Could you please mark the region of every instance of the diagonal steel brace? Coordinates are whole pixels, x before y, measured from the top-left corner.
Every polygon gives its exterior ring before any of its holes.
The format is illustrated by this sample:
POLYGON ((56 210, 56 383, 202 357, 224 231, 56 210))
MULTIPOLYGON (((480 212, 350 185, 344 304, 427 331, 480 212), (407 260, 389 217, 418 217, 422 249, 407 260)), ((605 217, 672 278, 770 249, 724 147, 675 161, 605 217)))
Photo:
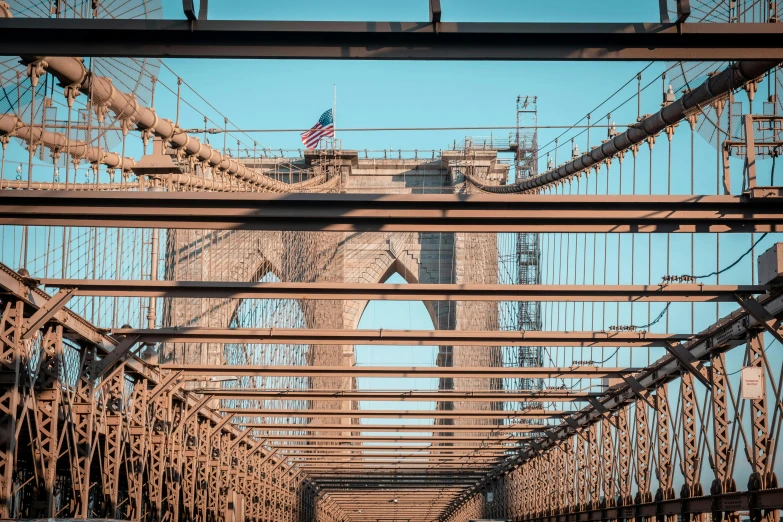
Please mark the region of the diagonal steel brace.
POLYGON ((685 347, 678 343, 673 343, 665 345, 666 350, 676 359, 684 369, 690 373, 706 387, 711 390, 712 384, 709 375, 708 368, 704 366, 703 362, 694 357, 685 347))
POLYGON ((66 289, 62 289, 42 305, 24 324, 21 339, 26 340, 32 338, 34 334, 58 312, 62 310, 77 290, 77 288, 70 288, 66 289))
POLYGON ((779 321, 760 303, 752 296, 747 295, 736 294, 735 297, 739 305, 760 323, 778 342, 783 343, 783 324, 779 321))

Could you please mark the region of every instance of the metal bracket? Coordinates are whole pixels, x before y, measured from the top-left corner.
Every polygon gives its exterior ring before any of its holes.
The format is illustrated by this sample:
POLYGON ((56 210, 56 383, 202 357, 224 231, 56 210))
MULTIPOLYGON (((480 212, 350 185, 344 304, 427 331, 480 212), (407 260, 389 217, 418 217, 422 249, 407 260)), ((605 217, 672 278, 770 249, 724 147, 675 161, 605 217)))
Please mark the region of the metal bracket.
POLYGON ((23 331, 21 339, 26 340, 32 338, 35 333, 58 312, 64 308, 77 289, 75 288, 62 289, 42 305, 25 323, 22 329, 23 331))
POLYGON ((273 450, 269 452, 259 464, 259 468, 262 468, 264 464, 270 460, 277 452, 279 448, 274 448, 273 450))
POLYGON ((677 24, 681 24, 685 22, 691 13, 690 0, 677 0, 677 24))
POLYGON ((158 384, 151 390, 148 394, 147 400, 150 402, 172 384, 182 375, 183 371, 172 371, 158 384))
POLYGON ((183 425, 194 415, 198 413, 198 412, 207 402, 213 398, 212 396, 208 395, 203 397, 190 409, 188 411, 185 415, 181 423, 183 425))
POLYGON ((659 0, 659 4, 660 22, 663 24, 668 24, 672 22, 669 17, 668 12, 667 0, 659 0))
POLYGON ((232 420, 235 414, 233 413, 229 413, 210 431, 210 438, 216 436, 222 428, 232 420))
POLYGON ((650 391, 645 388, 638 380, 633 377, 629 375, 623 375, 622 378, 638 398, 642 400, 653 409, 657 409, 655 402, 651 397, 650 391))
POLYGON ((706 387, 711 390, 712 384, 707 369, 702 362, 697 359, 686 349, 680 343, 672 343, 664 346, 668 353, 678 360, 683 368, 690 373, 706 387))
POLYGON ((429 0, 430 21, 433 25, 436 32, 438 31, 438 27, 441 21, 442 10, 440 0, 429 0))
POLYGON ((777 341, 783 343, 783 325, 771 314, 754 297, 749 295, 745 296, 736 293, 735 297, 739 305, 760 323, 767 331, 773 335, 777 341))
POLYGON ((193 0, 183 0, 183 10, 185 15, 188 20, 192 21, 196 20, 196 15, 193 0))
POLYGON ((186 17, 189 21, 193 22, 197 20, 207 20, 208 0, 201 0, 200 2, 198 16, 196 16, 195 8, 193 0, 183 0, 183 10, 186 17))
POLYGON ((753 114, 746 114, 744 118, 744 129, 746 141, 745 172, 745 180, 747 180, 747 185, 745 188, 749 190, 756 187, 756 169, 755 148, 754 137, 753 114))
POLYGON ((247 428, 240 436, 232 441, 229 446, 229 449, 232 449, 248 436, 252 430, 253 429, 247 428))
POLYGON ((98 378, 102 377, 111 370, 113 370, 115 365, 120 362, 130 352, 137 342, 139 338, 139 335, 122 337, 119 343, 102 360, 95 376, 98 378))

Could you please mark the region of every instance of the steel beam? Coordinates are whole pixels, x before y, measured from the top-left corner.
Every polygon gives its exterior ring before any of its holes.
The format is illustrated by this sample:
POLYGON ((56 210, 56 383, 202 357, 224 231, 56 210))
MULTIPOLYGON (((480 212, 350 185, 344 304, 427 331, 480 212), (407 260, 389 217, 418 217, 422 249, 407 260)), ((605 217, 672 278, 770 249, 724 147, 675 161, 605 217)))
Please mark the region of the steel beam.
POLYGON ((349 330, 331 329, 237 328, 175 327, 171 328, 147 329, 118 328, 110 330, 114 335, 136 337, 141 343, 234 343, 344 345, 357 344, 423 346, 550 346, 601 347, 630 346, 640 347, 663 346, 689 340, 693 336, 686 334, 662 334, 643 332, 617 332, 613 331, 593 332, 507 331, 432 330, 349 330))
MULTIPOLYGON (((361 442, 382 442, 411 443, 422 442, 428 443, 435 442, 454 443, 477 442, 484 442, 488 444, 497 443, 505 443, 514 444, 522 441, 533 440, 529 437, 502 433, 488 433, 484 436, 468 436, 459 434, 455 436, 421 436, 414 433, 410 435, 381 435, 377 436, 361 435, 342 436, 336 435, 264 435, 264 438, 270 441, 299 441, 340 443, 361 442)), ((351 433, 355 430, 346 429, 345 432, 351 433)))
MULTIPOLYGON (((501 193, 535 191, 607 162, 619 155, 635 148, 684 120, 697 108, 718 100, 724 100, 738 87, 754 81, 779 65, 780 58, 772 61, 742 61, 732 65, 715 74, 709 74, 704 82, 698 85, 689 85, 684 95, 671 103, 664 103, 662 109, 654 114, 639 118, 638 124, 630 126, 625 132, 618 134, 582 155, 553 169, 523 179, 514 184, 498 186, 487 186, 467 175, 468 180, 485 191, 501 193)), ((748 151, 753 151, 753 146, 749 143, 748 151)))
MULTIPOLYGON (((539 432, 555 426, 543 424, 526 424, 522 423, 506 424, 456 424, 440 425, 430 424, 422 425, 366 424, 354 424, 348 425, 315 423, 299 424, 267 423, 255 423, 235 422, 235 425, 249 428, 255 431, 264 433, 293 431, 298 432, 322 432, 326 431, 353 432, 413 432, 417 433, 470 432, 492 433, 503 434, 508 433, 539 432)), ((318 410, 306 410, 310 411, 320 411, 318 410)))
MULTIPOLYGON (((517 411, 497 410, 364 410, 360 409, 356 410, 297 409, 293 408, 283 409, 257 408, 221 408, 216 411, 244 416, 281 417, 309 417, 370 418, 392 418, 396 419, 411 418, 452 418, 527 419, 552 418, 568 416, 574 413, 570 411, 534 409, 529 409, 517 411)), ((360 423, 357 427, 361 429, 360 423)))
POLYGON ((783 198, 777 189, 757 188, 753 193, 740 196, 636 196, 488 195, 484 194, 456 195, 297 194, 271 195, 266 193, 112 192, 92 193, 72 191, 0 191, 0 224, 38 226, 83 226, 141 228, 278 230, 385 232, 668 232, 783 232, 783 198))
MULTIPOLYGON (((464 402, 560 402, 583 401, 604 396, 602 393, 574 392, 566 390, 544 390, 540 391, 530 390, 486 390, 464 391, 439 390, 425 391, 418 390, 402 391, 343 390, 311 389, 304 390, 290 389, 281 390, 257 388, 189 388, 189 392, 204 394, 223 399, 290 400, 336 399, 358 401, 443 402, 459 401, 464 402)), ((301 429, 301 425, 292 425, 301 429)))
POLYGON ((392 284, 260 282, 109 280, 54 279, 41 279, 36 281, 48 288, 75 289, 74 295, 85 296, 118 297, 198 298, 338 300, 343 299, 376 300, 477 301, 600 302, 733 302, 736 294, 763 294, 771 289, 766 285, 713 285, 691 284, 611 285, 522 285, 500 284, 392 284))
POLYGON ((392 453, 396 454, 405 453, 426 455, 430 453, 437 453, 474 454, 487 453, 495 455, 503 454, 514 449, 512 448, 473 446, 434 446, 430 444, 415 446, 396 445, 354 446, 343 446, 311 445, 271 444, 271 448, 278 448, 282 454, 292 453, 297 455, 313 453, 353 453, 365 455, 373 455, 377 453, 392 453))
POLYGON ((363 366, 359 367, 337 366, 269 366, 247 365, 207 365, 166 363, 160 365, 159 369, 179 372, 183 375, 214 376, 280 376, 303 377, 370 377, 393 378, 405 377, 418 378, 544 378, 618 378, 625 374, 638 372, 641 368, 630 368, 590 366, 558 367, 381 367, 363 366))
POLYGON ((150 57, 311 59, 472 60, 726 60, 783 58, 783 29, 775 24, 749 23, 682 24, 674 23, 542 23, 398 22, 368 21, 361 22, 202 20, 192 24, 189 20, 0 18, 0 48, 3 55, 37 55, 121 57, 150 57))
MULTIPOLYGON (((704 360, 747 341, 748 333, 763 328, 764 321, 760 321, 746 310, 740 309, 723 318, 698 335, 684 346, 695 360, 704 360)), ((529 462, 541 453, 570 438, 574 432, 567 422, 556 428, 547 430, 546 437, 532 442, 530 448, 522 449, 518 457, 510 459, 491 473, 474 489, 474 493, 490 481, 495 479, 502 474, 520 465, 529 462)), ((636 380, 647 390, 655 390, 678 377, 691 377, 691 373, 687 371, 683 372, 680 360, 672 355, 661 359, 635 376, 636 380)), ((626 404, 636 398, 636 392, 627 384, 617 388, 608 399, 601 402, 602 408, 609 412, 619 411, 622 416, 626 404)), ((774 294, 760 299, 759 304, 766 310, 758 315, 779 321, 783 315, 783 294, 774 294)), ((591 405, 582 410, 579 415, 575 416, 576 429, 580 430, 604 419, 606 413, 591 405)), ((718 496, 704 497, 708 504, 706 508, 697 512, 720 511, 736 511, 743 508, 733 504, 724 509, 709 504, 712 499, 718 500, 718 496)), ((627 517, 619 512, 604 513, 601 518, 610 520, 627 517)), ((654 503, 650 509, 660 508, 661 503, 654 503)), ((675 500, 675 504, 682 505, 682 500, 675 500)), ((588 520, 590 515, 585 515, 584 520, 588 520)), ((669 514, 678 514, 678 510, 669 514)))
POLYGON ((298 452, 297 454, 312 452, 326 452, 371 454, 375 452, 420 453, 424 454, 431 453, 478 453, 501 454, 514 450, 511 448, 460 445, 438 446, 430 444, 410 445, 353 445, 349 446, 343 445, 294 445, 282 443, 270 444, 270 448, 278 448, 281 453, 298 452))

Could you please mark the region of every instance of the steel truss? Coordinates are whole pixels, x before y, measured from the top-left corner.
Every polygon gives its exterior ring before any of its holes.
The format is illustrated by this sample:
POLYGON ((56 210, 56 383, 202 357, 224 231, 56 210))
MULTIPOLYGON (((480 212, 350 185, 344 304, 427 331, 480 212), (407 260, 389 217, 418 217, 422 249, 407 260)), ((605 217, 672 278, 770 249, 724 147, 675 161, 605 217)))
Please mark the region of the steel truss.
POLYGON ((777 489, 777 478, 770 467, 771 440, 768 405, 772 394, 777 402, 775 420, 779 415, 779 389, 765 390, 765 398, 750 401, 752 427, 748 431, 749 455, 752 473, 743 492, 733 476, 735 448, 743 420, 743 401, 729 385, 726 373, 724 352, 738 346, 746 345, 746 362, 770 370, 764 347, 764 331, 777 338, 782 334, 783 296, 778 293, 765 297, 725 317, 684 345, 684 351, 664 358, 640 372, 608 394, 531 441, 514 457, 449 506, 446 521, 474 518, 509 517, 515 521, 555 522, 600 520, 605 521, 652 518, 662 522, 676 519, 699 520, 704 513, 711 513, 714 520, 739 520, 739 511, 748 511, 752 520, 776 520, 783 505, 783 489, 777 489), (714 478, 708 495, 701 487, 701 448, 709 447, 714 478), (674 471, 674 443, 684 484, 678 496, 672 487, 674 471), (660 485, 654 496, 649 487, 652 462, 660 485), (679 398, 673 403, 671 382, 679 378, 679 398), (700 404, 699 382, 707 386, 706 404, 700 404), (654 430, 650 430, 649 416, 655 416, 654 430), (494 502, 487 502, 487 492, 493 492, 494 502), (575 477, 563 483, 563 475, 575 477), (679 404, 676 411, 670 410, 671 404, 679 404), (632 481, 638 493, 632 496, 632 481), (604 462, 599 467, 598 453, 604 462))
POLYGON ((0 321, 0 410, 3 432, 0 448, 0 517, 59 517, 116 518, 150 521, 190 519, 204 521, 231 518, 241 502, 248 506, 246 520, 263 521, 313 519, 317 510, 324 511, 323 520, 337 520, 341 513, 336 505, 316 503, 316 496, 300 471, 273 456, 259 441, 246 437, 233 425, 181 387, 179 382, 146 367, 137 359, 111 359, 116 342, 62 306, 63 302, 27 285, 24 278, 4 267, 0 271, 1 312, 0 321), (254 473, 252 481, 247 479, 254 468, 265 472, 254 473))

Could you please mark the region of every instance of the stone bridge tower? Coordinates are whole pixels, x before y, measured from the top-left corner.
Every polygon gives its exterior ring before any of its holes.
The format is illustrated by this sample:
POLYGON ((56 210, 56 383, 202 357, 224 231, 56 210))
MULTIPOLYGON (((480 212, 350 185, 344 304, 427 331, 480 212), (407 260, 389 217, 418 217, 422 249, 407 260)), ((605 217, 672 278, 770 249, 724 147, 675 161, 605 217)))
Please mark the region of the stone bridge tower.
MULTIPOLYGON (((166 278, 174 280, 211 280, 256 281, 271 272, 280 281, 316 282, 381 283, 397 272, 409 283, 458 283, 489 284, 498 282, 497 234, 425 233, 386 233, 215 231, 168 230, 165 256, 166 278)), ((320 167, 331 177, 340 177, 334 190, 347 193, 408 194, 461 193, 466 190, 465 175, 466 171, 488 183, 502 184, 507 179, 509 166, 498 161, 496 152, 487 150, 447 151, 433 158, 384 159, 362 158, 357 151, 307 151, 303 159, 268 159, 245 162, 249 166, 294 182, 297 169, 320 167)), ((481 302, 424 302, 437 330, 498 330, 497 304, 481 302)), ((238 307, 235 301, 215 299, 187 300, 169 300, 165 308, 164 326, 229 327, 238 307)), ((300 301, 303 323, 291 327, 356 329, 368 301, 347 300, 343 301, 300 301)), ((501 363, 499 347, 440 347, 437 364, 443 366, 497 366, 501 363)), ((169 362, 221 364, 226 363, 222 345, 188 345, 168 344, 161 351, 161 359, 169 362)), ((354 346, 310 346, 306 362, 317 365, 354 365, 354 346)), ((497 387, 499 383, 483 379, 441 379, 441 389, 487 389, 497 387)), ((310 383, 314 389, 352 389, 356 384, 342 378, 315 378, 310 383)), ((350 409, 356 407, 348 401, 320 400, 311 405, 315 409, 350 409)), ((448 409, 472 409, 483 403, 458 403, 439 406, 448 409)))

